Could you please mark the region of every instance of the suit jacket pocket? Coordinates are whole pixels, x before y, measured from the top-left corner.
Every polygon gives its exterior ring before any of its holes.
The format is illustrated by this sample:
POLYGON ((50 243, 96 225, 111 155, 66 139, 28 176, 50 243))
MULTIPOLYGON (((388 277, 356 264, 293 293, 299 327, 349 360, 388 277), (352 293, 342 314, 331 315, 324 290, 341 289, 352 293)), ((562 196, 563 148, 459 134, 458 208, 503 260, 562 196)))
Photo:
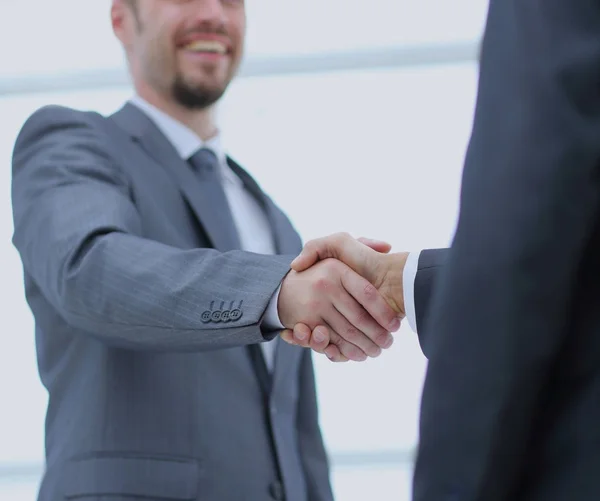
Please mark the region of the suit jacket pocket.
POLYGON ((133 456, 106 456, 105 455, 72 460, 67 465, 65 479, 65 499, 82 498, 100 496, 127 496, 166 500, 193 500, 197 498, 200 475, 200 464, 192 459, 179 459, 133 456))

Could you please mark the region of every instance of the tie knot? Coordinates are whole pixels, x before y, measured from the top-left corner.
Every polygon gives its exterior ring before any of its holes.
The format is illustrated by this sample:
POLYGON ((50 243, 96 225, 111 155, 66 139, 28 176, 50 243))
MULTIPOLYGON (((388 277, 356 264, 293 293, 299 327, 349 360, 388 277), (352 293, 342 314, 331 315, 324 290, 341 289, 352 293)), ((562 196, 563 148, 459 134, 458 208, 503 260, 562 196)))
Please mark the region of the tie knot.
POLYGON ((190 157, 189 162, 195 170, 199 173, 211 173, 215 174, 218 173, 218 166, 219 162, 217 157, 213 150, 206 148, 202 148, 199 150, 190 157))

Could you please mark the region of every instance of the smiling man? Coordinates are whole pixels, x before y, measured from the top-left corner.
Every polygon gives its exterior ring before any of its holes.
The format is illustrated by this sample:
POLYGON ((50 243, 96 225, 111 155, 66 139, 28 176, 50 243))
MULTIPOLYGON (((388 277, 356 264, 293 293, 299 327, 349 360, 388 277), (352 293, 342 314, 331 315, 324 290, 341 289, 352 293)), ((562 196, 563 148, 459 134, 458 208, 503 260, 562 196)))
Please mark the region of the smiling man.
POLYGON ((302 273, 290 272, 290 263, 301 250, 301 240, 288 220, 248 173, 224 153, 212 110, 236 73, 242 57, 246 18, 244 0, 113 0, 111 11, 112 26, 125 51, 135 92, 130 102, 110 117, 58 107, 44 107, 28 119, 17 140, 13 161, 14 242, 23 262, 27 298, 35 319, 39 372, 50 398, 46 422, 46 468, 38 500, 80 499, 116 501, 146 499, 244 501, 250 500, 331 501, 328 463, 319 427, 311 352, 277 342, 279 329, 303 322, 312 327, 324 323, 336 331, 354 335, 339 345, 343 355, 355 359, 377 355, 392 343, 390 332, 400 327, 395 313, 364 279, 337 260, 325 261, 302 273))

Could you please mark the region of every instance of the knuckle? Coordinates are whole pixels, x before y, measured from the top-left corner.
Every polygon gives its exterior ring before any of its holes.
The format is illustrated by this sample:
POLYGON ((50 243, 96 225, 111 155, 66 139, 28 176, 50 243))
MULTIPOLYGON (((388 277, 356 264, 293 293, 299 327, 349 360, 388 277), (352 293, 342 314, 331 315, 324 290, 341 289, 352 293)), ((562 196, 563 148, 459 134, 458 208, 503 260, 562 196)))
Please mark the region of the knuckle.
POLYGON ((317 247, 317 243, 315 239, 308 241, 304 246, 304 250, 307 251, 312 251, 316 249, 317 247))
POLYGON ((335 346, 340 350, 341 350, 344 345, 347 344, 341 336, 336 332, 331 332, 330 337, 330 343, 335 346))
POLYGON ((373 339, 377 346, 378 346, 382 348, 388 347, 387 346, 390 341, 390 337, 391 339, 392 337, 390 333, 383 330, 378 330, 378 332, 374 335, 373 339))
POLYGON ((365 353, 360 349, 356 346, 348 342, 344 339, 337 333, 332 333, 331 343, 336 346, 341 355, 343 362, 345 358, 346 359, 356 361, 363 361, 367 358, 365 353))
POLYGON ((327 276, 323 275, 316 278, 313 286, 316 291, 321 292, 326 292, 331 288, 332 284, 332 280, 327 276))
POLYGON ((337 232, 339 233, 335 233, 332 237, 332 243, 335 245, 340 245, 344 243, 350 236, 347 232, 337 232))
POLYGON ((356 361, 362 361, 366 360, 367 356, 362 350, 357 347, 350 344, 344 346, 343 354, 351 360, 356 361))
POLYGON ((381 355, 382 351, 378 346, 372 345, 374 346, 370 346, 367 352, 367 355, 370 357, 375 358, 381 355))
POLYGON ((393 343, 394 338, 393 337, 390 333, 386 332, 385 332, 378 335, 375 341, 380 348, 389 348, 393 343))
POLYGON ((356 320, 357 325, 364 326, 370 324, 371 319, 371 315, 365 310, 363 309, 358 312, 356 320))
POLYGON ((331 257, 327 257, 329 258, 324 259, 322 264, 322 268, 324 271, 331 272, 338 269, 339 267, 340 262, 336 259, 331 257))
POLYGON ((363 286, 363 293, 367 299, 368 299, 372 300, 376 298, 378 294, 378 292, 374 285, 368 282, 363 286))
POLYGON ((359 330, 352 326, 350 326, 345 329, 344 336, 344 338, 348 341, 353 342, 357 341, 362 337, 362 333, 359 330))

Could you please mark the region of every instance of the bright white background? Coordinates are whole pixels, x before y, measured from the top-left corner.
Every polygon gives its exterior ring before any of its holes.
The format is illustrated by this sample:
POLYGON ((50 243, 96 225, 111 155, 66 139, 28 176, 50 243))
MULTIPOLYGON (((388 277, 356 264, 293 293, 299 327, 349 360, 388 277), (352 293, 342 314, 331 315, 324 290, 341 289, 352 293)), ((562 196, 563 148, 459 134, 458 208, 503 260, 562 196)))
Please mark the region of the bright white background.
MULTIPOLYGON (((340 231, 386 239, 399 251, 448 245, 454 230, 463 157, 469 137, 476 88, 477 68, 474 62, 453 65, 241 79, 232 85, 219 111, 227 148, 258 180, 288 214, 305 239, 340 231)), ((363 3, 344 0, 247 0, 250 14, 249 55, 294 54, 336 50, 358 50, 409 43, 441 44, 460 40, 476 40, 480 34, 487 4, 484 0, 372 0, 363 3)), ((0 258, 3 264, 0 311, 5 320, 0 349, 0 466, 43 464, 43 425, 46 396, 37 376, 32 318, 24 300, 20 262, 11 242, 10 157, 16 135, 25 118, 41 105, 53 103, 108 113, 117 109, 130 94, 128 87, 0 98, 0 184, 5 196, 0 198, 0 258)), ((322 422, 326 442, 332 455, 347 453, 365 461, 383 454, 409 451, 416 445, 419 399, 425 364, 416 337, 406 326, 398 333, 394 347, 378 359, 361 364, 333 365, 324 359, 316 358, 322 422)), ((0 45, 13 48, 0 54, 0 79, 31 74, 120 67, 123 59, 108 26, 108 0, 69 0, 43 1, 3 0, 0 10, 0 45)), ((334 469, 334 482, 338 499, 345 501, 361 500, 368 496, 379 501, 405 501, 409 497, 411 465, 374 463, 334 469)), ((0 478, 0 498, 18 501, 35 500, 37 478, 0 478)))

